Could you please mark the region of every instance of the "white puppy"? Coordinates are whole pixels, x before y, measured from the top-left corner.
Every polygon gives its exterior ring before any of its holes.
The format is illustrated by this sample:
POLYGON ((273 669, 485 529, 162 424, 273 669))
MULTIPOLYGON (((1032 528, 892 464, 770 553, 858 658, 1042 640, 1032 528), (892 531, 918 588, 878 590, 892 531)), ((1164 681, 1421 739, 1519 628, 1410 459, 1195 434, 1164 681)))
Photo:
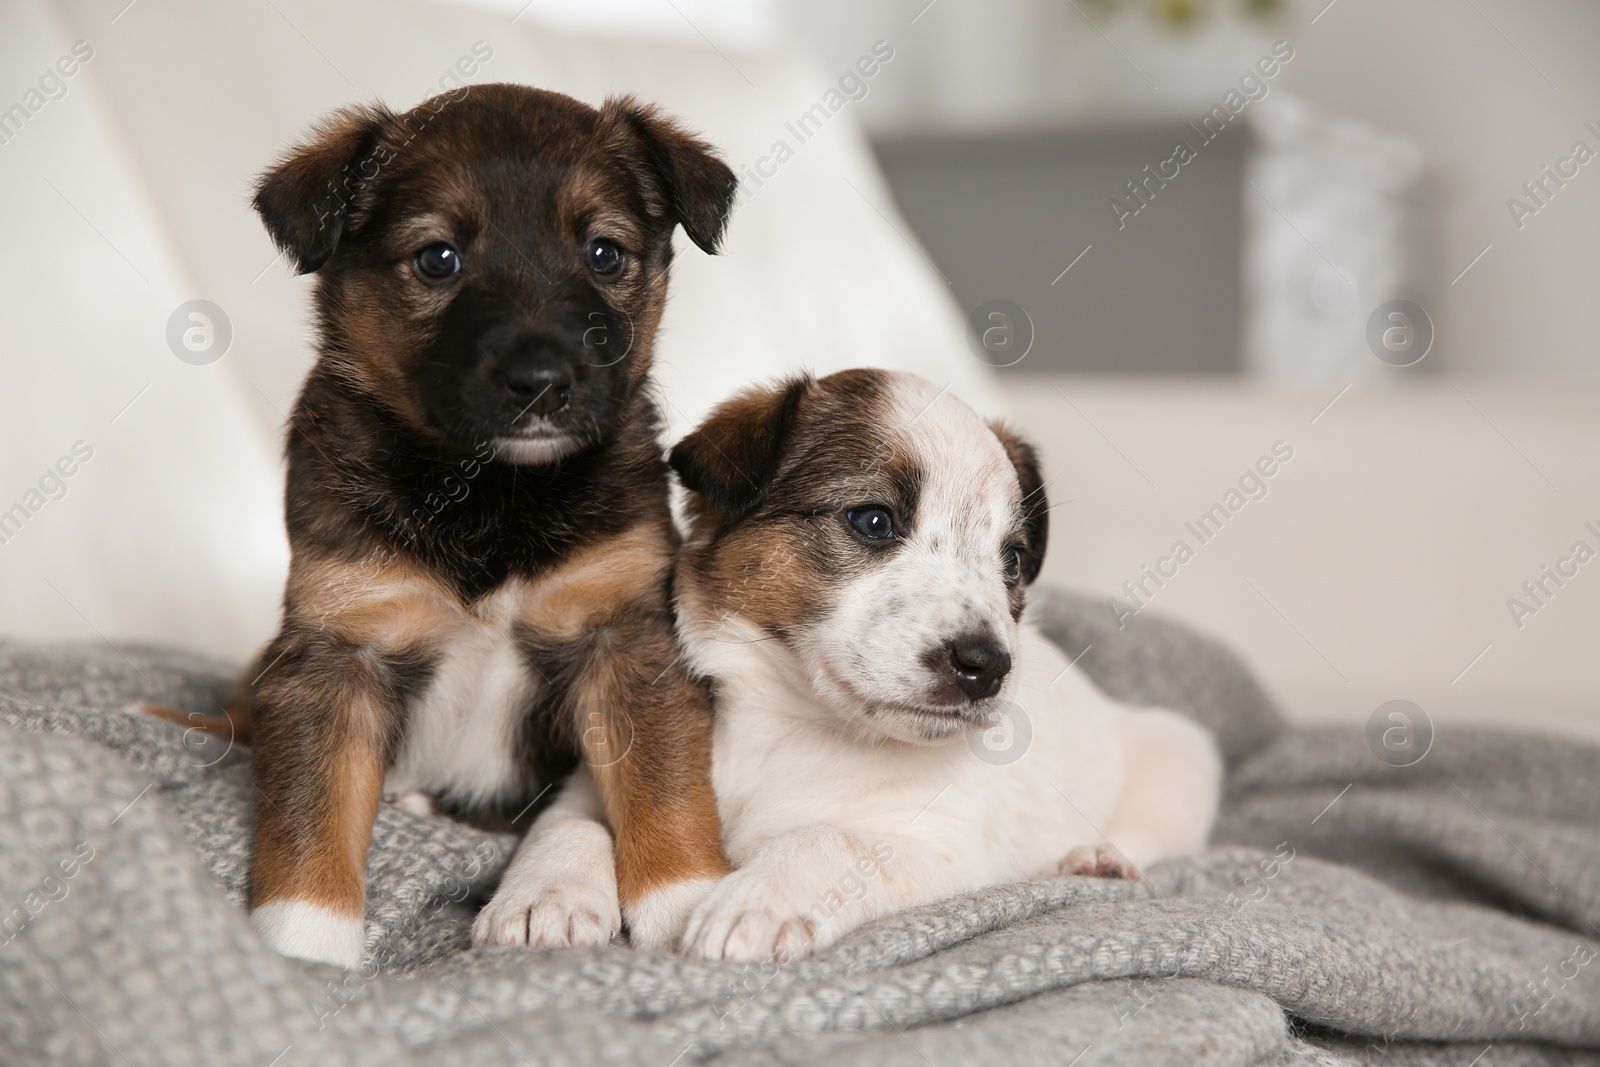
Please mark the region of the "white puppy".
POLYGON ((739 870, 720 882, 691 918, 683 947, 705 957, 745 960, 792 957, 825 946, 874 916, 993 884, 1065 874, 1135 877, 1143 865, 1204 846, 1219 799, 1222 765, 1211 737, 1193 721, 1167 710, 1125 707, 1103 694, 1025 619, 1024 587, 1038 575, 1046 540, 1047 505, 1033 450, 922 378, 882 371, 855 370, 748 392, 728 401, 672 451, 671 463, 689 490, 690 531, 675 575, 680 638, 691 668, 713 680, 716 702, 713 775, 727 852, 739 870))

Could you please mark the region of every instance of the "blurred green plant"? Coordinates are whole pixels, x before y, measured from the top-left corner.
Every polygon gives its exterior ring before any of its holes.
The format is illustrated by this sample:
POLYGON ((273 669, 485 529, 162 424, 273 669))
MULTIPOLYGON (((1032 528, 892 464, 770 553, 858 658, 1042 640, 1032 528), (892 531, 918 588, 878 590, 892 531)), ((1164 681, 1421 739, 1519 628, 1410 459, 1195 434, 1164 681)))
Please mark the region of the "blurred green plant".
POLYGON ((1195 26, 1207 15, 1215 10, 1233 8, 1250 18, 1266 21, 1280 14, 1285 6, 1284 0, 1084 0, 1088 5, 1108 14, 1124 8, 1142 9, 1154 19, 1171 28, 1186 29, 1195 26))

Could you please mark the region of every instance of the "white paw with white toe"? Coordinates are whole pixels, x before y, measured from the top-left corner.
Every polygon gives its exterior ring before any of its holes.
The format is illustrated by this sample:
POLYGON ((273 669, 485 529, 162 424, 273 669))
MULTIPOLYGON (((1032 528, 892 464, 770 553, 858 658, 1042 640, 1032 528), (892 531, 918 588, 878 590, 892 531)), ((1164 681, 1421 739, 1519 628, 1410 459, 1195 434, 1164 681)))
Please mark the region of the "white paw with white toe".
POLYGON ((697 878, 673 883, 645 894, 626 909, 630 942, 635 949, 677 950, 684 942, 684 933, 696 909, 719 883, 717 879, 697 878))
POLYGON ((489 904, 481 910, 473 926, 473 944, 479 946, 503 945, 573 947, 593 947, 608 944, 621 928, 610 833, 602 825, 574 818, 535 830, 540 838, 520 849, 489 904))
POLYGON ((745 962, 795 959, 831 944, 838 936, 836 925, 823 917, 829 914, 813 893, 809 899, 785 885, 752 872, 737 871, 721 880, 692 916, 683 940, 685 953, 703 958, 745 962))
POLYGON ((360 966, 365 950, 364 922, 360 917, 340 915, 306 901, 281 900, 270 902, 252 910, 250 923, 269 946, 284 956, 334 964, 352 970, 360 966))

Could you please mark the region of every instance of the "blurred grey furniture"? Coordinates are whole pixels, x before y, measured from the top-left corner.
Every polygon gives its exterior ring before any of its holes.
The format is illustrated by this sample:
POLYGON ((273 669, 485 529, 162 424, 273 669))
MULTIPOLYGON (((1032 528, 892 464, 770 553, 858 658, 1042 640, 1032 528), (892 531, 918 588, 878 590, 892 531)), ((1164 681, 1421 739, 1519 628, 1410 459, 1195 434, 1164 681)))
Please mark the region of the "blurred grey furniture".
POLYGON ((1183 123, 1146 126, 977 135, 943 134, 877 139, 874 146, 900 207, 967 312, 992 299, 1009 300, 1025 309, 1036 331, 1032 350, 1009 373, 1059 371, 1126 374, 1232 374, 1240 370, 1243 231, 1241 197, 1249 132, 1232 126, 1200 150, 1196 158, 1161 185, 1158 168, 1180 139, 1197 140, 1183 123), (1114 196, 1131 205, 1128 182, 1138 183, 1147 201, 1136 215, 1119 218, 1109 204, 1114 196), (1158 181, 1147 181, 1146 166, 1158 181))
POLYGON ((1421 151, 1410 141, 1356 122, 1326 116, 1281 93, 1220 131, 1201 132, 1188 123, 987 134, 947 133, 879 139, 876 150, 900 207, 967 312, 995 299, 1023 308, 1034 331, 1032 347, 1010 373, 1061 371, 1120 374, 1241 374, 1278 386, 1317 388, 1396 377, 1397 371, 1372 353, 1367 323, 1380 307, 1397 298, 1437 306, 1434 215, 1437 200, 1421 151))

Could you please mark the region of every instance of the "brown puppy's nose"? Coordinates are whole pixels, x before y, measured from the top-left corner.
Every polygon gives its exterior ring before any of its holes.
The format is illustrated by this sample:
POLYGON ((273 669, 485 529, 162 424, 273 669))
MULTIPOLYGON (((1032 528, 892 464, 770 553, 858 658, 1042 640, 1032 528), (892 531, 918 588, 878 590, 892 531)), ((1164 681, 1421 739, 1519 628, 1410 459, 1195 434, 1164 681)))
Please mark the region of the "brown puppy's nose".
POLYGON ((978 701, 995 695, 1011 668, 1011 658, 1007 650, 992 638, 978 635, 965 635, 947 642, 946 649, 948 665, 958 687, 969 700, 978 701))
POLYGON ((570 399, 572 390, 572 380, 569 374, 555 369, 527 367, 515 367, 509 370, 502 368, 496 372, 498 381, 523 407, 520 413, 543 417, 552 415, 564 408, 570 399))

